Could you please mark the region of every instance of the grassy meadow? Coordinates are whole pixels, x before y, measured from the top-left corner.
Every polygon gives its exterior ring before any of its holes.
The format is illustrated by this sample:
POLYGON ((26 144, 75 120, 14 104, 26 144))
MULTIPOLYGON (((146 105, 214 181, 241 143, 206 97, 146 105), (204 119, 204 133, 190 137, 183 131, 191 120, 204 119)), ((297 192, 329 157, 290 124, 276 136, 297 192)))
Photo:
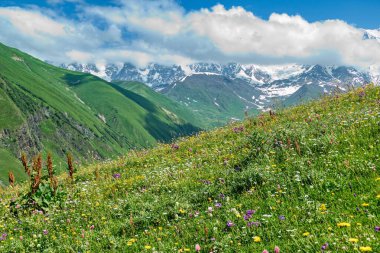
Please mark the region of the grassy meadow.
POLYGON ((277 112, 273 116, 267 113, 211 131, 180 139, 171 144, 160 144, 154 148, 140 151, 130 151, 123 157, 116 160, 76 169, 73 181, 65 174, 58 176, 59 185, 53 194, 48 182, 46 166, 44 161, 42 182, 34 195, 30 193, 31 184, 27 183, 1 189, 0 208, 0 252, 246 252, 380 252, 380 87, 367 86, 348 93, 325 97, 320 100, 277 112))

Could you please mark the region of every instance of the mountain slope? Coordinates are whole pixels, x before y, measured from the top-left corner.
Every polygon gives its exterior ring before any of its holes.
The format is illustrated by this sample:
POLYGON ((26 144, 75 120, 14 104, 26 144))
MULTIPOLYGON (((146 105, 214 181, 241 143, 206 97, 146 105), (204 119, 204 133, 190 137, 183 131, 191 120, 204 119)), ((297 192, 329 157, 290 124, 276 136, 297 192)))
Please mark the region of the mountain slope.
POLYGON ((202 74, 198 75, 193 75, 186 78, 182 81, 174 84, 160 91, 162 93, 186 106, 194 112, 197 113, 207 126, 220 126, 232 119, 242 119, 244 116, 244 112, 252 108, 256 109, 256 104, 252 101, 252 97, 259 97, 262 93, 243 81, 238 79, 234 80, 229 79, 223 76, 215 75, 209 75, 202 74))
MULTIPOLYGON (((177 136, 194 132, 196 128, 184 121, 180 123, 172 122, 169 116, 158 115, 141 106, 127 96, 122 88, 91 75, 64 70, 47 64, 19 51, 0 44, 0 156, 0 160, 9 160, 9 165, 0 168, 0 180, 6 180, 8 169, 13 169, 22 150, 32 155, 41 150, 53 152, 57 157, 63 158, 66 152, 71 152, 77 157, 84 159, 105 158, 124 153, 127 149, 151 146, 158 141, 168 141, 177 136)), ((21 178, 26 176, 18 169, 15 175, 21 178)))
POLYGON ((379 211, 380 189, 380 87, 367 86, 339 96, 327 96, 320 100, 292 108, 278 111, 273 115, 264 112, 260 116, 180 140, 173 144, 162 144, 150 150, 131 152, 122 159, 84 168, 74 175, 74 182, 68 181, 66 174, 60 177, 61 188, 68 196, 62 200, 64 207, 54 203, 46 212, 28 212, 20 205, 17 218, 9 211, 9 204, 15 197, 24 194, 28 186, 9 189, 3 193, 0 208, 0 222, 7 225, 2 228, 3 235, 0 249, 5 252, 65 251, 86 252, 124 251, 133 252, 190 252, 200 248, 201 252, 262 252, 266 249, 273 253, 276 245, 283 252, 348 252, 380 252, 380 215, 379 211))
POLYGON ((144 98, 149 101, 153 103, 157 110, 160 110, 162 114, 169 116, 173 122, 185 124, 187 122, 199 127, 204 127, 202 120, 195 115, 187 108, 179 103, 176 102, 161 94, 156 92, 145 84, 138 82, 130 81, 119 81, 114 83, 123 88, 132 92, 130 98, 142 106, 148 107, 148 105, 144 105, 144 101, 139 97, 140 96, 144 98), (138 94, 138 96, 132 94, 138 94))

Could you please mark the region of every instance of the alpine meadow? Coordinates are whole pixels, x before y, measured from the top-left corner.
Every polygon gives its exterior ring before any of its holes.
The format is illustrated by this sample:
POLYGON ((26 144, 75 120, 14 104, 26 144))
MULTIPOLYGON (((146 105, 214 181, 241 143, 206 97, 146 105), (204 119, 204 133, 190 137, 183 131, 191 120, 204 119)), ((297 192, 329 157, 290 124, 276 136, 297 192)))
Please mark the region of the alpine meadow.
POLYGON ((118 252, 291 253, 380 252, 380 21, 375 17, 380 4, 369 0, 359 1, 322 0, 315 3, 297 0, 286 3, 275 0, 232 1, 126 0, 15 0, 0 2, 0 252, 118 252))

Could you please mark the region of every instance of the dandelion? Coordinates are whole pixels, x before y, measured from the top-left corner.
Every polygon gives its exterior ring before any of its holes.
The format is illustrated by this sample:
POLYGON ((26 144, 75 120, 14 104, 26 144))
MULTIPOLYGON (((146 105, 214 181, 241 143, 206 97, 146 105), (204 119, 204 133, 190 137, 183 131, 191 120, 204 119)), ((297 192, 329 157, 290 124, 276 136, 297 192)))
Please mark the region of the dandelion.
POLYGON ((144 249, 145 248, 147 250, 151 249, 152 247, 149 245, 145 245, 144 249))
POLYGON ((311 234, 308 232, 304 232, 302 235, 305 237, 309 236, 311 234))
POLYGON ((327 209, 325 204, 321 204, 320 208, 318 209, 322 212, 325 212, 327 209))
POLYGON ((349 242, 356 243, 360 240, 356 238, 349 238, 349 242))
POLYGON ((253 241, 257 243, 261 242, 261 238, 258 236, 254 236, 253 239, 253 241))
POLYGON ((199 244, 197 244, 195 245, 195 249, 198 253, 201 249, 201 248, 199 244))
POLYGON ((362 252, 371 252, 372 250, 372 248, 368 246, 364 246, 362 247, 361 247, 358 249, 362 252))
POLYGON ((350 223, 344 222, 340 222, 342 223, 338 223, 337 226, 340 227, 349 227, 352 225, 350 223))

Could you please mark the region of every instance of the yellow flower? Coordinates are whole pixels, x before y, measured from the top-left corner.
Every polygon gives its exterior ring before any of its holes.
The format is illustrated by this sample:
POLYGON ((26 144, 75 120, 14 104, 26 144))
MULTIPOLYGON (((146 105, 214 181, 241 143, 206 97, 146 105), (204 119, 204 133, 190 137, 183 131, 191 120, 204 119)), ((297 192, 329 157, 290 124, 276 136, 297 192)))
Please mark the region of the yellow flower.
POLYGON ((186 213, 186 211, 184 209, 180 208, 179 212, 182 214, 186 213))
POLYGON ((323 212, 327 210, 326 205, 325 204, 321 204, 320 209, 319 207, 320 211, 322 211, 323 212))
POLYGON ((306 237, 310 235, 310 233, 308 232, 304 232, 302 235, 306 237))
POLYGON ((257 243, 260 242, 261 242, 261 238, 258 236, 254 236, 253 239, 253 241, 257 243))
POLYGON ((380 177, 376 178, 375 182, 376 181, 380 181, 380 177))
POLYGON ((149 250, 149 249, 153 248, 149 245, 145 245, 145 249, 149 250))
POLYGON ((368 203, 364 203, 360 206, 367 207, 370 205, 368 203))
POLYGON ((375 197, 378 199, 380 199, 380 194, 379 194, 375 197))
POLYGON ((340 227, 350 227, 351 226, 350 223, 344 222, 340 222, 342 223, 338 223, 337 226, 340 227))
POLYGON ((349 242, 356 243, 359 241, 357 238, 349 238, 349 242))
POLYGON ((363 247, 365 246, 361 247, 358 249, 362 252, 371 252, 372 250, 372 248, 368 246, 363 247))

